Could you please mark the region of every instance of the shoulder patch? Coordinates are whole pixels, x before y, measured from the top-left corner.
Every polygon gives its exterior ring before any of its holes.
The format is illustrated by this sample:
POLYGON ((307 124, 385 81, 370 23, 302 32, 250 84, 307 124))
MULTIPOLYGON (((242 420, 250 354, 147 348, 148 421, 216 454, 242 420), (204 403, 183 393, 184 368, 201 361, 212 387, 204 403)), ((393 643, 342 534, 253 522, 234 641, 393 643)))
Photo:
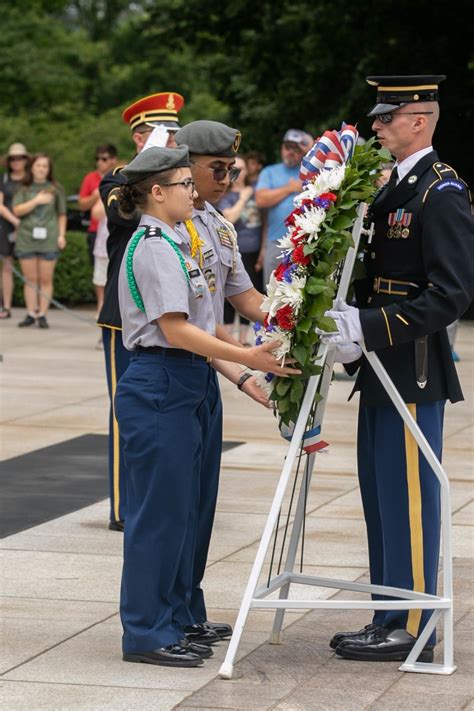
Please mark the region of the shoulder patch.
POLYGON ((113 201, 118 199, 118 193, 120 189, 119 187, 115 187, 110 191, 108 196, 107 199, 107 206, 109 207, 112 203, 113 201))
POLYGON ((156 226, 145 226, 144 233, 144 239, 150 238, 153 237, 162 237, 162 232, 160 228, 156 226))
POLYGON ((465 187, 464 183, 462 181, 453 179, 443 179, 438 181, 434 188, 437 192, 443 192, 447 190, 451 190, 464 191, 465 187))
POLYGON ((458 175, 456 171, 450 166, 448 164, 438 161, 433 164, 432 168, 440 179, 453 178, 458 179, 458 175))

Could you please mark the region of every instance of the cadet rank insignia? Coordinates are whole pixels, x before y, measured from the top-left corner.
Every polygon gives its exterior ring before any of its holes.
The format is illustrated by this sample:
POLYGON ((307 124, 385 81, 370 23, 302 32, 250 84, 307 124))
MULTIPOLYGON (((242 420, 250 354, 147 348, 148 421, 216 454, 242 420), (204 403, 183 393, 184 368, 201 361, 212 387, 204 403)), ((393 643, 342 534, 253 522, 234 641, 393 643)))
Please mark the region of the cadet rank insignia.
POLYGON ((389 229, 386 236, 390 239, 404 239, 408 238, 410 233, 409 226, 414 214, 406 212, 403 208, 399 208, 396 212, 389 213, 388 220, 389 229))
POLYGON ((216 292, 216 276, 214 272, 212 272, 212 270, 208 268, 204 270, 204 276, 207 282, 209 290, 212 294, 216 292))
POLYGON ((216 230, 220 240, 221 245, 231 248, 233 248, 233 237, 229 230, 223 226, 221 227, 217 227, 216 230))

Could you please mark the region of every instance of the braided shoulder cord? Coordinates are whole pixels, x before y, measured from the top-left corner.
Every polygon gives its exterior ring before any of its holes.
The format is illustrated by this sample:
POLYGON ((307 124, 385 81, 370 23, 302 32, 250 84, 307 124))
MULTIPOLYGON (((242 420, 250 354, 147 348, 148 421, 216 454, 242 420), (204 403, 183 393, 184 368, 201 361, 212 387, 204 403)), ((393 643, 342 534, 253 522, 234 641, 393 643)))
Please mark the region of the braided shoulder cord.
MULTIPOLYGON (((145 308, 133 272, 133 259, 135 251, 146 230, 142 229, 134 235, 131 241, 127 252, 126 263, 126 272, 129 289, 135 304, 140 311, 145 312, 145 308)), ((161 236, 168 242, 177 255, 188 285, 190 284, 190 279, 184 258, 174 241, 167 235, 163 232, 161 232, 161 236)))
POLYGON ((133 256, 140 240, 145 232, 145 228, 136 233, 132 239, 127 252, 126 263, 126 272, 129 289, 135 304, 140 311, 145 312, 144 304, 140 294, 138 288, 133 271, 133 256))

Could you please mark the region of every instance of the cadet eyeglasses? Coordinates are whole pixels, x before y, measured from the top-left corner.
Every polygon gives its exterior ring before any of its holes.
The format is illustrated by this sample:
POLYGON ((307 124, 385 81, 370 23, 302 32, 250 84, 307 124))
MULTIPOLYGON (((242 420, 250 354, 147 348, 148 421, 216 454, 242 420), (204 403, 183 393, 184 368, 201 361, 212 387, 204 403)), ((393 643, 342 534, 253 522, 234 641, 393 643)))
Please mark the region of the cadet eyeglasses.
POLYGON ((394 118, 400 115, 409 115, 432 114, 435 112, 429 111, 419 111, 417 112, 390 112, 382 114, 376 114, 375 117, 378 120, 383 124, 387 124, 391 123, 394 118))
POLYGON ((189 193, 194 193, 195 187, 195 183, 193 180, 187 179, 187 180, 175 182, 167 183, 162 183, 161 185, 162 187, 181 186, 188 190, 189 193))
POLYGON ((231 183, 235 182, 241 173, 241 169, 236 167, 224 168, 215 168, 204 165, 194 161, 189 161, 194 165, 202 167, 212 171, 214 180, 218 182, 225 180, 226 176, 229 175, 229 179, 231 183))

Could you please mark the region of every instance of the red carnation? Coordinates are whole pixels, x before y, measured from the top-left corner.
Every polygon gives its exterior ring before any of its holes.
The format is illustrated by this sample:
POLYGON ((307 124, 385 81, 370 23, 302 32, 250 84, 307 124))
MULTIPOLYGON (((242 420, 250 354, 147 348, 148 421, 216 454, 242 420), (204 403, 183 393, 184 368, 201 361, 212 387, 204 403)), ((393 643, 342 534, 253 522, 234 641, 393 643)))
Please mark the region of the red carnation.
POLYGON ((276 280, 279 281, 283 281, 284 279, 284 274, 287 268, 283 263, 280 263, 276 269, 274 271, 274 275, 276 280))
POLYGON ((327 192, 329 193, 324 193, 319 196, 319 199, 324 200, 328 200, 334 202, 337 200, 337 195, 336 195, 333 193, 327 192))
POLYGON ((295 246, 299 244, 303 241, 304 237, 304 233, 302 231, 301 227, 296 227, 293 232, 290 238, 290 240, 295 246))
POLYGON ((311 262, 311 257, 304 254, 304 244, 298 244, 295 248, 292 253, 292 259, 293 263, 298 264, 305 266, 309 265, 311 262))
POLYGON ((281 329, 290 331, 294 329, 296 324, 293 309, 289 304, 285 306, 280 308, 276 313, 275 317, 278 325, 281 329))

